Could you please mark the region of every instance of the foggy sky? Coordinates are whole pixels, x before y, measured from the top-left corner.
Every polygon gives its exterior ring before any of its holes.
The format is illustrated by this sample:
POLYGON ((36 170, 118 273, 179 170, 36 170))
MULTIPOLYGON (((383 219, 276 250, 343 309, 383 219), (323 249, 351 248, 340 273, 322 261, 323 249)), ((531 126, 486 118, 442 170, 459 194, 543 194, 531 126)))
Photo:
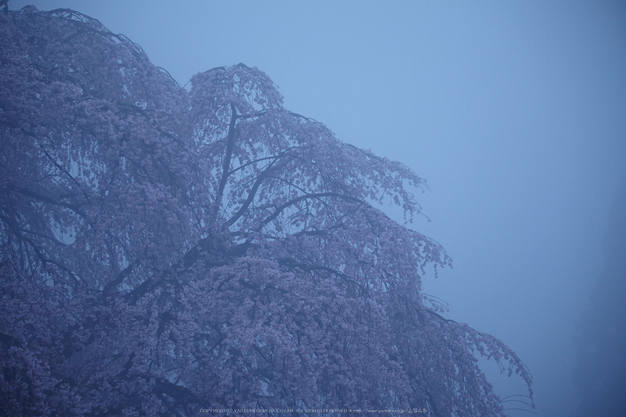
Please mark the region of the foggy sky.
MULTIPOLYGON (((533 373, 538 416, 549 417, 568 416, 577 409, 571 377, 574 364, 574 326, 603 263, 601 241, 608 226, 608 213, 617 188, 626 181, 626 8, 623 2, 528 1, 510 2, 316 1, 77 1, 64 0, 10 1, 12 11, 32 3, 42 10, 69 7, 101 21, 111 31, 124 34, 143 47, 153 63, 168 70, 182 86, 194 74, 214 67, 242 63, 262 69, 280 88, 286 108, 325 123, 342 140, 405 164, 427 180, 431 190, 418 196, 427 218, 419 218, 411 227, 442 243, 454 260, 454 269, 439 270, 439 278, 426 277, 424 290, 449 302, 449 317, 500 338, 516 351, 533 373)), ((502 395, 527 393, 521 381, 498 377, 493 381, 502 395)), ((511 412, 511 416, 529 416, 522 412, 511 412)))

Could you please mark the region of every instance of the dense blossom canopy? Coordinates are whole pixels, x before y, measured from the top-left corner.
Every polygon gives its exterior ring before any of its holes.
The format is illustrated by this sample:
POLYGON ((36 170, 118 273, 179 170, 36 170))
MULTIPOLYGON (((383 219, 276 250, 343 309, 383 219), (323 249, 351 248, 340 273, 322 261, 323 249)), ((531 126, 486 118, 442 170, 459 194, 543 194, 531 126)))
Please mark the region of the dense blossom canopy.
POLYGON ((413 195, 425 183, 405 166, 338 141, 323 124, 284 109, 277 88, 262 71, 242 65, 217 68, 193 76, 189 90, 180 87, 164 70, 154 67, 140 48, 121 35, 114 35, 95 20, 69 10, 42 12, 28 7, 19 12, 0 12, 0 274, 0 408, 2 415, 95 416, 171 415, 194 416, 206 409, 294 409, 305 409, 418 410, 429 416, 504 416, 501 402, 477 365, 477 354, 492 358, 508 371, 519 373, 530 384, 530 375, 516 355, 499 340, 441 316, 441 309, 420 290, 424 266, 448 266, 450 260, 438 243, 386 217, 376 203, 391 201, 403 210, 408 221, 421 210, 413 195))

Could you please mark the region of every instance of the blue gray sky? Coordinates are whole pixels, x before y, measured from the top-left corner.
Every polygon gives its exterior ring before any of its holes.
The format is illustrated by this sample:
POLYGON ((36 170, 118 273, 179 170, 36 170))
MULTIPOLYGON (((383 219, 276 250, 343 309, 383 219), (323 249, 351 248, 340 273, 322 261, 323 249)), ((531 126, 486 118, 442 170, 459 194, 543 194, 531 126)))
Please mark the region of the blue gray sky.
MULTIPOLYGON (((168 70, 182 86, 197 72, 241 62, 264 70, 280 88, 287 108, 325 123, 340 139, 405 164, 427 180, 431 190, 418 196, 431 223, 421 217, 411 226, 442 243, 454 260, 454 268, 425 279, 425 291, 449 302, 449 317, 499 337, 517 351, 533 373, 538 416, 548 417, 568 416, 577 409, 571 378, 574 362, 573 336, 576 322, 603 263, 601 244, 615 192, 626 179, 626 3, 605 1, 582 2, 574 1, 463 2, 441 1, 163 1, 127 0, 87 1, 56 0, 12 1, 8 5, 14 10, 31 3, 40 9, 71 8, 98 19, 114 33, 122 33, 143 47, 153 63, 168 70)), ((523 384, 494 373, 494 385, 502 395, 525 393, 523 384)), ((512 411, 511 416, 527 416, 532 414, 512 411)))

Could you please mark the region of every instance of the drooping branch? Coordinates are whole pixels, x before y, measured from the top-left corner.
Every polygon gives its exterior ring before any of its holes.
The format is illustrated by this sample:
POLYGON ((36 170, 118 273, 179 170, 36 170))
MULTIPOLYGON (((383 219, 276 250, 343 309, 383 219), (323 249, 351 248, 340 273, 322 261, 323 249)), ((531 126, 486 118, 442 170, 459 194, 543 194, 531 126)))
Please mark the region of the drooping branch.
POLYGON ((355 197, 348 195, 338 193, 334 192, 323 192, 321 193, 314 193, 302 195, 291 200, 286 202, 278 207, 273 213, 261 221, 259 225, 256 230, 257 232, 261 231, 264 227, 272 221, 276 219, 285 209, 307 199, 317 199, 325 197, 333 197, 361 204, 367 204, 359 199, 355 197))
POLYGON ((368 296, 368 292, 367 288, 360 283, 356 281, 349 276, 336 269, 332 268, 322 265, 318 265, 306 264, 302 262, 299 262, 293 259, 288 259, 284 258, 278 260, 279 265, 284 266, 291 268, 297 268, 309 272, 318 271, 325 272, 340 278, 345 282, 356 286, 359 290, 360 295, 364 296, 368 296))

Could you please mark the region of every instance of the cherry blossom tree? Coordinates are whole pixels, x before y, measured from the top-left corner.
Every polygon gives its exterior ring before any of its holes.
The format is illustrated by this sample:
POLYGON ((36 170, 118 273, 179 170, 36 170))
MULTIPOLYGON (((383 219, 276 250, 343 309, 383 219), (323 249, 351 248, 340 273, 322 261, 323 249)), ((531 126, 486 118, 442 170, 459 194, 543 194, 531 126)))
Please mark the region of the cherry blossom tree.
POLYGON ((284 109, 278 89, 262 71, 241 64, 213 69, 193 76, 189 90, 180 87, 167 72, 152 65, 141 48, 123 36, 113 34, 95 20, 68 9, 42 13, 32 7, 0 14, 0 133, 0 262, 2 303, 0 307, 0 408, 5 415, 188 416, 215 409, 261 409, 257 414, 324 414, 311 409, 412 410, 431 416, 504 416, 502 404, 477 364, 479 355, 495 360, 505 372, 520 374, 530 388, 531 376, 516 354, 496 338, 444 317, 441 306, 422 292, 421 280, 426 268, 449 266, 451 260, 439 244, 383 214, 378 203, 390 201, 402 209, 408 224, 421 210, 414 196, 426 183, 405 166, 341 142, 323 124, 284 109))

